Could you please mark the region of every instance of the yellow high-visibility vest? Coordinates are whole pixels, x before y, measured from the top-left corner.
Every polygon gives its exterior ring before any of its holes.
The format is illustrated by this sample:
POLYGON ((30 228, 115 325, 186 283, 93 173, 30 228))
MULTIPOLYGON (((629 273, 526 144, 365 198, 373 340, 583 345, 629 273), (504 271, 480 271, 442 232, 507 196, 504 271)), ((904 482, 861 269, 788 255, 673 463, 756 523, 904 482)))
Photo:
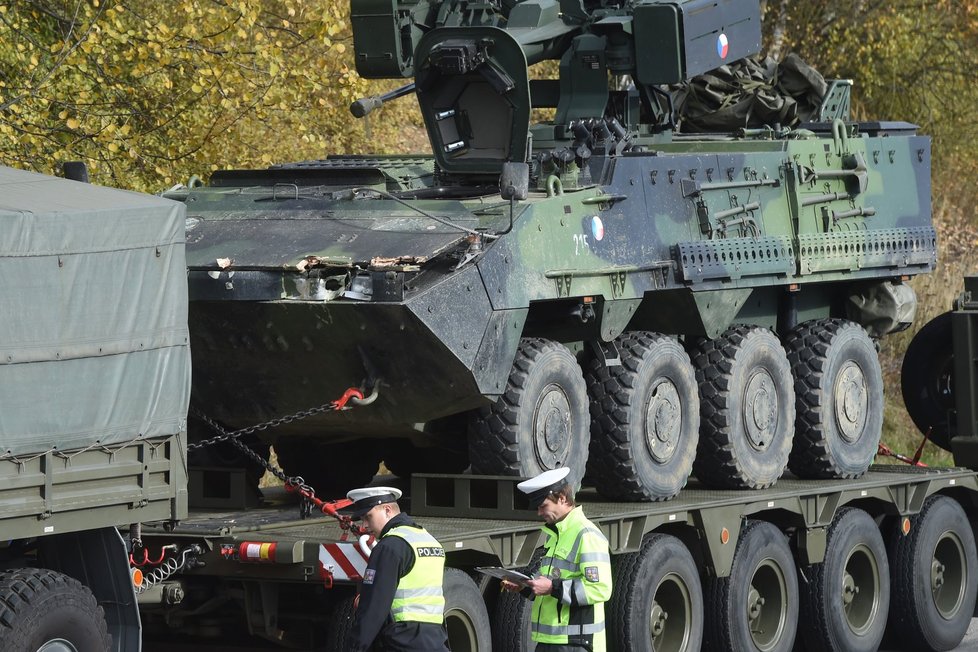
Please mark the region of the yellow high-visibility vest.
POLYGON ((539 574, 551 578, 555 584, 560 584, 560 599, 552 595, 536 596, 533 601, 531 631, 532 641, 561 645, 577 645, 590 643, 593 652, 606 651, 604 604, 611 596, 612 584, 609 546, 604 534, 585 517, 580 507, 575 507, 565 518, 555 524, 556 534, 550 526, 542 529, 549 535, 539 574))
POLYGON ((407 542, 414 552, 415 562, 411 570, 399 581, 391 607, 392 616, 395 622, 410 621, 442 624, 445 601, 442 588, 444 572, 445 552, 441 544, 425 530, 408 526, 397 526, 388 531, 384 536, 396 536, 407 542))

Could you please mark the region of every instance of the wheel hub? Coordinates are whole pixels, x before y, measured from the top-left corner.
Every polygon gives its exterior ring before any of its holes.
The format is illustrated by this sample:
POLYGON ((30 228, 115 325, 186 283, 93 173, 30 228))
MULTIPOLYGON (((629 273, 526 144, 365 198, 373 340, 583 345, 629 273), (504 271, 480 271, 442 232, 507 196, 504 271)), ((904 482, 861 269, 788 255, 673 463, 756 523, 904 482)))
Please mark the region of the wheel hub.
POLYGON ((748 616, 751 621, 755 621, 759 619, 762 614, 762 610, 765 600, 756 589, 752 588, 750 591, 748 599, 748 616))
POLYGON ((943 587, 944 583, 944 574, 945 566, 935 559, 932 562, 931 572, 932 588, 936 591, 943 587))
POLYGON ((779 399, 774 380, 766 370, 761 369, 756 372, 747 383, 744 400, 744 421, 748 442, 757 450, 764 452, 772 440, 778 424, 777 412, 779 399))
POLYGON ((682 425, 681 412, 681 400, 678 390, 670 380, 666 379, 655 386, 650 395, 646 412, 646 443, 650 453, 657 462, 664 463, 670 460, 676 451, 679 442, 682 425))
POLYGON ((658 603, 654 603, 651 612, 651 628, 653 639, 661 636, 665 628, 665 626, 668 615, 661 607, 658 603))
POLYGON ((863 636, 871 629, 879 616, 880 600, 880 581, 879 570, 875 555, 869 547, 861 543, 851 549, 845 564, 842 580, 842 602, 847 625, 852 632, 858 636, 863 636))
POLYGON ((835 416, 838 428, 841 435, 846 441, 851 442, 858 440, 864 429, 867 418, 869 397, 865 377, 862 370, 855 362, 850 360, 845 363, 837 377, 834 390, 835 416))
POLYGON ((660 582, 653 593, 649 625, 652 647, 657 652, 687 652, 692 631, 692 599, 685 581, 682 577, 674 573, 669 573, 660 582))
POLYGON ((943 534, 936 547, 931 562, 931 587, 932 595, 936 608, 943 618, 950 620, 956 615, 962 606, 969 578, 963 546, 957 536, 952 532, 948 531, 943 534))
POLYGON ((570 439, 571 423, 570 403, 566 394, 560 386, 550 385, 543 392, 537 406, 534 427, 536 449, 541 462, 546 468, 554 468, 556 464, 562 462, 570 439))
POLYGON ((764 652, 777 648, 783 637, 787 619, 787 587, 782 569, 774 560, 766 559, 760 563, 751 580, 746 606, 746 615, 752 640, 757 649, 764 652))

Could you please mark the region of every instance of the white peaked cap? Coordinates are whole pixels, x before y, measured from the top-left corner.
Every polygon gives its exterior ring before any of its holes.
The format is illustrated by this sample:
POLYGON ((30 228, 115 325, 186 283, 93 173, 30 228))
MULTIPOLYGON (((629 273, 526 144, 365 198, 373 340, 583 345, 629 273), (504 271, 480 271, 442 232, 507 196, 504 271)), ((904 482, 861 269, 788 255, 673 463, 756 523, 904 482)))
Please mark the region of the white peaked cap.
POLYGON ((339 511, 345 514, 349 514, 354 519, 360 518, 375 506, 386 503, 395 502, 402 496, 402 491, 396 488, 380 486, 382 487, 370 487, 360 488, 352 490, 347 493, 347 498, 354 501, 352 505, 339 511))
POLYGON ((528 495, 530 506, 535 508, 553 491, 555 491, 565 484, 565 480, 570 472, 570 467, 558 467, 558 468, 546 471, 530 479, 524 481, 517 484, 517 488, 524 493, 528 495))

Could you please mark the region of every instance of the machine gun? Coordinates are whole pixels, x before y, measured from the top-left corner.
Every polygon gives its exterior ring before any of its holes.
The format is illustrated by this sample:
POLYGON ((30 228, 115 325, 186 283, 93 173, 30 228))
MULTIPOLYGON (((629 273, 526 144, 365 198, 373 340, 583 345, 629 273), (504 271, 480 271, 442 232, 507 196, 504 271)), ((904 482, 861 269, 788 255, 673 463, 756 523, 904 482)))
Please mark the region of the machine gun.
MULTIPOLYGON (((614 120, 629 132, 667 137, 673 123, 671 100, 661 86, 678 83, 760 50, 761 31, 759 0, 648 0, 637 2, 578 0, 538 0, 474 2, 463 0, 352 0, 352 17, 356 66, 360 75, 367 78, 412 78, 436 160, 441 169, 452 174, 498 175, 503 162, 524 162, 531 155, 531 142, 572 142, 579 138, 581 123, 597 120, 614 120), (559 79, 529 79, 528 67, 544 60, 559 60, 559 79), (530 127, 531 108, 556 108, 553 123, 530 127), (628 75, 634 88, 627 91, 611 90, 610 79, 628 75)), ((387 95, 359 101, 351 108, 355 115, 364 114, 388 99, 412 92, 410 84, 387 95)))

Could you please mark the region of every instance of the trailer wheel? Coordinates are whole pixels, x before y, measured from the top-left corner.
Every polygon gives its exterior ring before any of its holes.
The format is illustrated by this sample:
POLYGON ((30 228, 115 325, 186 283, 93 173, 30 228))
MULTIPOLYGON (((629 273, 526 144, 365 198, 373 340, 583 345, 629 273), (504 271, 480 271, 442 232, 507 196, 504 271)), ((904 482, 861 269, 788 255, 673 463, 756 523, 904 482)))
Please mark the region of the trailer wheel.
POLYGON ((568 481, 574 486, 579 485, 584 473, 588 456, 589 418, 586 386, 581 369, 572 353, 560 343, 540 338, 525 338, 521 341, 504 394, 493 404, 476 411, 469 432, 469 455, 474 473, 512 475, 529 477, 560 466, 570 467, 571 471, 568 481))
POLYGON ((493 651, 498 652, 532 652, 537 647, 531 638, 531 628, 532 600, 526 598, 520 594, 502 591, 497 599, 492 618, 492 635, 493 651))
POLYGON ((803 478, 855 478, 865 473, 876 455, 883 422, 883 387, 882 372, 875 346, 865 330, 857 323, 840 319, 826 319, 804 323, 787 335, 787 344, 795 382, 796 408, 795 436, 788 466, 794 474, 803 478))
POLYGON ((447 568, 444 575, 443 588, 445 600, 445 624, 448 634, 450 649, 454 652, 490 652, 492 639, 489 617, 481 592, 473 580, 462 570, 447 568))
POLYGON ((739 652, 747 650, 763 652, 789 652, 793 647, 798 623, 798 587, 797 572, 787 539, 779 529, 766 522, 748 521, 741 532, 729 577, 708 580, 708 608, 703 649, 739 652))
POLYGON ((344 494, 350 489, 369 484, 376 474, 379 468, 381 454, 376 443, 367 441, 350 442, 339 444, 327 444, 305 437, 294 438, 290 437, 277 440, 274 446, 279 466, 290 476, 299 476, 323 498, 344 494))
POLYGON ((50 570, 22 568, 8 571, 0 571, 0 649, 54 652, 100 652, 110 649, 112 637, 108 634, 104 613, 90 590, 75 579, 50 570))
POLYGON ((694 652, 701 649, 703 628, 703 596, 701 582, 695 561, 686 546, 676 537, 662 534, 651 534, 645 538, 639 552, 613 556, 614 572, 614 592, 606 610, 608 621, 608 635, 615 649, 639 652, 694 652))
POLYGON ((772 332, 762 328, 735 324, 717 339, 698 341, 692 356, 700 391, 701 433, 694 468, 695 476, 710 487, 759 489, 773 485, 782 474, 788 461, 795 416, 791 371, 784 348, 772 332))
POLYGON ((591 406, 591 441, 588 474, 603 497, 615 500, 666 500, 678 494, 691 474, 699 435, 699 400, 695 374, 687 353, 675 339, 651 332, 631 332, 620 337, 617 342, 621 356, 621 365, 609 367, 598 359, 593 363, 587 375, 591 406))
POLYGON ((889 545, 892 593, 889 624, 893 637, 908 649, 924 651, 950 650, 958 646, 966 633, 974 612, 978 585, 978 559, 974 537, 968 517, 956 500, 946 496, 933 496, 928 498, 919 514, 911 519, 911 531, 905 536, 898 527, 890 536, 889 545))
POLYGON ((807 566, 802 575, 807 578, 807 590, 802 592, 800 627, 808 652, 876 652, 884 635, 890 599, 889 569, 884 541, 874 520, 863 509, 847 508, 840 511, 828 530, 825 562, 807 566))
POLYGON ((907 411, 920 433, 928 433, 931 441, 945 450, 951 451, 950 440, 953 422, 949 422, 949 416, 956 408, 953 387, 954 364, 951 313, 947 311, 925 324, 911 341, 906 350, 901 369, 901 382, 902 394, 907 411))

